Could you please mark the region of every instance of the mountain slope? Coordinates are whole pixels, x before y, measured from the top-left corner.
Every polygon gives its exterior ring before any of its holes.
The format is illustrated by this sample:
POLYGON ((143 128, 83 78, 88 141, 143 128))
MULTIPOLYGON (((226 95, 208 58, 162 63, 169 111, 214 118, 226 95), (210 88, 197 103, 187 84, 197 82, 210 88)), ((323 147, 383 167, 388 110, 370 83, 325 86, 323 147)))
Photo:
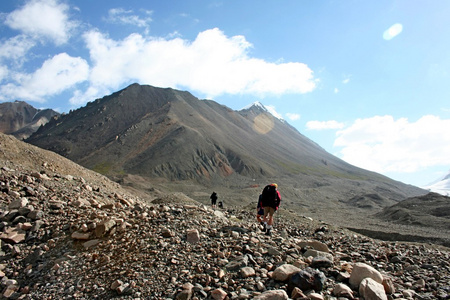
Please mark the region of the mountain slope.
POLYGON ((447 237, 450 236, 450 209, 450 197, 444 196, 437 193, 429 193, 422 196, 408 198, 392 206, 384 208, 382 211, 376 214, 377 217, 385 221, 391 222, 404 225, 414 225, 424 227, 430 227, 442 231, 447 231, 447 237))
MULTIPOLYGON (((376 193, 380 200, 377 207, 365 207, 361 209, 376 209, 393 204, 409 196, 424 194, 424 190, 395 181, 381 175, 352 166, 328 153, 284 121, 275 118, 260 106, 256 105, 238 112, 210 100, 199 100, 187 92, 134 84, 118 92, 94 101, 79 109, 52 121, 41 128, 26 141, 40 147, 54 151, 84 166, 133 185, 130 175, 159 181, 163 179, 179 188, 187 188, 186 184, 182 185, 177 183, 190 181, 193 185, 188 188, 196 192, 203 187, 206 191, 214 188, 231 204, 242 204, 257 198, 261 187, 268 182, 278 181, 285 197, 284 206, 315 214, 329 213, 331 208, 339 209, 354 205, 355 200, 376 193)), ((207 192, 203 190, 203 196, 207 197, 207 192)))
POLYGON ((0 103, 0 132, 13 135, 19 139, 23 139, 27 138, 41 126, 48 122, 53 116, 57 116, 60 114, 50 109, 41 110, 37 109, 23 101, 16 101, 14 102, 10 102, 0 103))

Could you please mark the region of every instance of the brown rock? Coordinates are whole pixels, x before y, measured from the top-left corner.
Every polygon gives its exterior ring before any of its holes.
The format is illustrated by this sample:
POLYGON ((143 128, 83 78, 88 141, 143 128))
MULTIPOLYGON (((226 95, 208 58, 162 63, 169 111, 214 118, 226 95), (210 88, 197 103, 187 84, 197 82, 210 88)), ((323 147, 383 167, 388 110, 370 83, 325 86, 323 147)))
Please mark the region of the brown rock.
POLYGON ((212 299, 217 300, 223 300, 227 297, 227 293, 223 290, 220 288, 219 288, 212 291, 211 294, 212 299))
POLYGON ((200 241, 200 237, 199 233, 197 229, 191 229, 187 231, 187 242, 192 243, 198 243, 200 241))
POLYGON ((256 275, 256 274, 255 270, 251 267, 245 267, 240 270, 240 272, 242 277, 245 278, 251 277, 256 275))
POLYGON ((111 283, 110 289, 115 290, 123 284, 124 283, 120 280, 115 280, 115 281, 111 283))
POLYGON ((302 292, 300 288, 296 287, 292 290, 291 297, 293 299, 308 299, 306 295, 302 292))
POLYGON ((23 242, 25 239, 25 234, 23 231, 16 228, 8 228, 4 232, 0 234, 0 239, 9 244, 17 244, 23 242))
POLYGON ((98 224, 97 225, 95 229, 95 234, 97 237, 101 237, 107 234, 116 224, 116 223, 114 220, 110 219, 103 221, 98 224))
POLYGON ((93 247, 97 245, 102 241, 98 239, 93 239, 95 240, 86 241, 88 242, 83 243, 83 247, 86 249, 93 247))
POLYGON ((88 232, 84 232, 76 231, 72 233, 71 237, 76 240, 88 240, 90 237, 90 233, 88 232))
POLYGON ((389 294, 394 294, 395 292, 395 287, 391 278, 386 276, 383 276, 383 280, 382 284, 386 293, 389 294))
POLYGON ((25 207, 28 203, 28 199, 24 197, 19 198, 11 202, 8 206, 9 209, 17 209, 25 207))
POLYGON ((253 299, 257 300, 285 300, 289 299, 288 296, 284 290, 272 290, 264 292, 258 296, 253 299))
POLYGON ((350 287, 344 284, 340 283, 336 285, 335 286, 333 290, 333 295, 337 297, 344 297, 346 298, 353 299, 353 292, 350 287))
POLYGON ((190 290, 186 290, 186 289, 177 294, 176 299, 177 300, 187 300, 191 299, 193 292, 192 294, 192 289, 190 290))

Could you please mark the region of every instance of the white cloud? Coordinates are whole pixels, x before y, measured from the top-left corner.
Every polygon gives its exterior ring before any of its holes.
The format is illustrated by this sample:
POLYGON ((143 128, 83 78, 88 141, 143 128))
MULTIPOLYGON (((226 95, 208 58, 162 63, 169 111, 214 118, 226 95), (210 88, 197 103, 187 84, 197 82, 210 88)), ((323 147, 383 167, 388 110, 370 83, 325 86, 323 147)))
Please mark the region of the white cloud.
POLYGON ((0 82, 4 80, 7 76, 9 72, 8 68, 4 66, 0 65, 0 82))
POLYGON ((75 85, 88 79, 89 71, 89 67, 86 61, 78 57, 72 57, 65 53, 61 53, 45 61, 41 67, 32 74, 15 73, 13 78, 16 83, 11 83, 4 85, 0 88, 1 100, 8 100, 17 99, 44 102, 45 98, 62 92, 67 89, 71 88, 75 85))
POLYGON ((386 30, 383 34, 383 38, 386 40, 390 40, 397 36, 398 35, 403 31, 403 25, 398 23, 396 23, 386 30))
POLYGON ((334 91, 335 94, 339 93, 339 89, 337 88, 335 88, 334 91))
POLYGON ((7 40, 0 44, 0 59, 6 59, 10 60, 18 65, 21 65, 26 54, 35 44, 35 42, 29 39, 23 35, 18 35, 7 40))
POLYGON ((69 101, 73 106, 78 106, 98 98, 104 95, 107 95, 111 93, 111 92, 108 88, 104 87, 96 86, 90 86, 84 91, 80 90, 76 90, 73 95, 69 101))
POLYGON ((12 12, 6 17, 5 24, 11 28, 20 31, 37 39, 43 37, 48 38, 58 45, 66 43, 70 36, 70 31, 76 26, 74 22, 69 21, 69 18, 67 12, 69 8, 67 4, 60 3, 56 0, 31 0, 22 7, 12 12))
POLYGON ((298 120, 302 117, 301 116, 300 114, 292 113, 287 113, 286 115, 289 119, 293 121, 298 120))
POLYGON ((241 94, 246 93, 261 96, 269 94, 277 95, 287 93, 306 93, 315 89, 316 85, 312 70, 306 64, 293 62, 287 63, 271 63, 260 59, 249 57, 248 50, 253 46, 242 36, 227 37, 220 29, 215 28, 201 32, 193 42, 176 37, 171 39, 155 38, 146 38, 138 34, 133 34, 122 40, 117 41, 109 38, 97 31, 89 31, 84 36, 93 63, 92 67, 91 80, 92 85, 115 89, 126 83, 135 82, 165 87, 184 88, 202 93, 208 97, 212 98, 222 94, 241 94))
POLYGON ((146 29, 147 33, 148 32, 150 24, 152 20, 151 16, 153 12, 148 10, 142 10, 144 17, 141 17, 135 14, 133 10, 126 10, 122 8, 114 8, 109 10, 108 14, 108 18, 106 18, 106 21, 113 23, 131 25, 146 29))
POLYGON ((357 120, 349 127, 338 132, 334 145, 341 148, 340 157, 351 164, 380 173, 393 172, 405 173, 414 172, 432 166, 450 166, 450 130, 450 119, 443 120, 436 116, 430 115, 424 116, 415 122, 410 122, 405 118, 395 119, 389 115, 357 120))
POLYGON ((306 123, 306 128, 309 130, 319 130, 336 129, 340 129, 344 127, 344 124, 336 121, 335 120, 332 120, 328 121, 310 121, 306 123))
POLYGON ((349 83, 350 82, 350 78, 347 78, 343 80, 342 83, 345 84, 349 83))

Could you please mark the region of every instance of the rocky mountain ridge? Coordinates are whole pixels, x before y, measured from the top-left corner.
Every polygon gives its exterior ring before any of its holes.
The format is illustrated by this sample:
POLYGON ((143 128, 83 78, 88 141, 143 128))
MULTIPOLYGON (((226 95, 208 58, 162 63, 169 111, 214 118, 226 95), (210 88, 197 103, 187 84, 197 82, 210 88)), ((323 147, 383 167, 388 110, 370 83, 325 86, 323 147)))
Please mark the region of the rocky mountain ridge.
POLYGON ((46 124, 51 119, 60 115, 58 112, 50 109, 37 109, 25 102, 21 101, 16 101, 12 102, 8 102, 0 103, 0 132, 13 135, 20 140, 28 138, 33 133, 42 125, 46 124))
POLYGON ((104 177, 78 166, 67 159, 0 134, 0 208, 2 249, 0 267, 2 297, 8 299, 162 299, 431 299, 448 299, 450 295, 450 253, 448 249, 430 245, 379 241, 309 218, 302 218, 293 212, 281 208, 271 237, 266 236, 255 221, 254 208, 230 207, 224 210, 213 210, 206 205, 181 193, 169 194, 159 193, 152 199, 143 199, 104 177))

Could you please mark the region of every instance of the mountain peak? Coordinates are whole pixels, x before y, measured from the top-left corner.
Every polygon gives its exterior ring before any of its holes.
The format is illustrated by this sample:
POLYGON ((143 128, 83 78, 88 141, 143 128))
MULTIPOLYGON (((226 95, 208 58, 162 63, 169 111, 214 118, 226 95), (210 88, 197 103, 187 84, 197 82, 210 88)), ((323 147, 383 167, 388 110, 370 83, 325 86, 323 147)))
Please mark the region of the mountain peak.
POLYGON ((248 105, 240 110, 241 111, 255 109, 260 109, 266 112, 268 112, 267 108, 260 102, 258 101, 253 102, 252 104, 248 105))
POLYGON ((265 113, 269 113, 276 118, 283 122, 285 122, 285 121, 282 117, 273 107, 264 105, 260 102, 258 101, 256 101, 238 111, 242 112, 251 111, 258 114, 265 112, 265 113))
POLYGON ((13 135, 19 139, 24 139, 28 137, 42 125, 46 123, 54 116, 59 114, 59 113, 50 109, 44 109, 44 110, 35 108, 31 105, 23 101, 16 100, 13 102, 8 102, 0 103, 0 132, 13 135))

